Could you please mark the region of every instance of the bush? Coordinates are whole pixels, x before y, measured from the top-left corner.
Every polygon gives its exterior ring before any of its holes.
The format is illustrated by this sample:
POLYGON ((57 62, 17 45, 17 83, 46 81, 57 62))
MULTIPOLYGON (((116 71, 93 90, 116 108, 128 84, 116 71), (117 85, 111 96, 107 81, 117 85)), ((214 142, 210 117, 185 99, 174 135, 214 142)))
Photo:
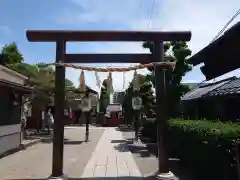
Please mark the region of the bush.
MULTIPOLYGON (((206 174, 212 179, 234 179, 237 172, 235 156, 235 147, 237 139, 240 137, 240 125, 228 122, 216 122, 204 120, 188 120, 174 119, 169 121, 169 133, 170 137, 169 141, 171 145, 169 153, 173 156, 178 156, 184 164, 192 168, 192 170, 198 174, 204 175, 203 179, 206 179, 206 174)), ((148 137, 156 141, 156 121, 144 121, 143 135, 148 137)))
POLYGON ((151 139, 155 141, 158 139, 156 139, 157 137, 157 131, 156 124, 155 120, 151 120, 151 121, 149 120, 147 120, 143 122, 143 130, 142 135, 151 139))

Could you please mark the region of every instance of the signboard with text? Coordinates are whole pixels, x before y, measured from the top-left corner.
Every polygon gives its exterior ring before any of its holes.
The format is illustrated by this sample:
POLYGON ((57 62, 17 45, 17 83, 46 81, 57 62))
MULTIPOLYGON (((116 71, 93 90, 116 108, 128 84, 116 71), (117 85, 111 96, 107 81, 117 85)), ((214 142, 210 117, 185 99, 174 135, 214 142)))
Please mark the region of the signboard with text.
POLYGON ((135 110, 140 110, 142 106, 142 98, 140 97, 133 97, 132 100, 132 108, 135 110))

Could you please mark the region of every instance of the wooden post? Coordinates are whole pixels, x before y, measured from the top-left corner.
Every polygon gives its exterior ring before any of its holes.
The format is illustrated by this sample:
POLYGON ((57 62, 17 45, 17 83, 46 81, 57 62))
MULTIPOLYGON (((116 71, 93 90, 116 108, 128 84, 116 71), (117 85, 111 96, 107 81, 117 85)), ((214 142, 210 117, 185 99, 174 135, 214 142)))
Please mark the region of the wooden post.
MULTIPOLYGON (((136 109, 132 107, 133 109, 132 114, 133 112, 134 126, 135 136, 135 140, 138 141, 139 137, 140 121, 140 116, 139 118, 140 114, 140 109, 136 109)), ((134 90, 132 100, 133 102, 133 97, 140 97, 140 95, 139 90, 135 91, 134 90)), ((133 107, 133 103, 132 101, 132 105, 133 107)))
MULTIPOLYGON (((27 31, 26 35, 29 41, 34 42, 57 42, 57 53, 56 62, 64 62, 64 56, 68 63, 78 63, 82 62, 80 57, 86 57, 82 59, 90 59, 87 63, 93 63, 99 60, 99 56, 106 62, 112 63, 122 61, 124 58, 128 60, 124 62, 135 62, 148 63, 153 60, 148 58, 149 55, 135 55, 131 54, 123 55, 75 55, 66 55, 65 53, 65 41, 113 41, 154 41, 154 50, 153 54, 154 62, 159 61, 163 61, 164 56, 163 43, 160 41, 174 41, 178 40, 185 41, 189 41, 191 37, 191 32, 161 32, 153 31, 155 32, 132 31, 48 31, 42 30, 40 31, 27 31), (64 41, 59 41, 59 39, 64 41)), ((159 179, 172 179, 173 175, 169 172, 167 150, 167 143, 166 139, 167 135, 167 126, 166 97, 165 76, 165 72, 159 67, 155 67, 156 83, 156 94, 157 108, 156 112, 158 124, 158 140, 159 162, 159 179)), ((63 167, 63 147, 64 125, 64 97, 65 69, 64 67, 56 67, 55 106, 55 124, 54 129, 53 152, 53 166, 52 175, 55 177, 61 176, 63 167)))
POLYGON ((139 119, 140 111, 139 110, 135 110, 134 113, 134 122, 135 136, 135 140, 138 141, 139 137, 140 122, 140 117, 139 119))
POLYGON ((238 180, 240 180, 240 142, 238 141, 237 140, 236 147, 236 156, 237 168, 237 172, 238 180))
MULTIPOLYGON (((53 150, 52 169, 52 177, 59 177, 63 176, 63 158, 64 138, 64 114, 65 94, 65 67, 61 66, 56 66, 55 77, 55 97, 54 102, 55 106, 54 119, 54 127, 53 146, 53 150)), ((64 62, 64 57, 66 50, 66 42, 62 40, 56 42, 56 61, 57 63, 62 62, 64 62)))
MULTIPOLYGON (((167 122, 168 118, 167 114, 167 96, 166 91, 165 74, 165 70, 161 67, 156 65, 154 71, 155 75, 155 79, 156 97, 156 105, 157 103, 156 109, 157 131, 158 156, 158 174, 158 179, 170 179, 174 177, 174 176, 169 170, 168 158, 169 159, 167 152, 168 143, 167 140, 167 122)), ((163 42, 159 41, 155 42, 154 41, 153 56, 155 62, 160 62, 164 61, 164 49, 163 42)))
POLYGON ((86 123, 85 127, 86 125, 85 130, 85 141, 88 142, 89 140, 89 131, 90 117, 90 113, 92 112, 88 111, 90 112, 86 112, 84 113, 85 117, 85 125, 86 123))

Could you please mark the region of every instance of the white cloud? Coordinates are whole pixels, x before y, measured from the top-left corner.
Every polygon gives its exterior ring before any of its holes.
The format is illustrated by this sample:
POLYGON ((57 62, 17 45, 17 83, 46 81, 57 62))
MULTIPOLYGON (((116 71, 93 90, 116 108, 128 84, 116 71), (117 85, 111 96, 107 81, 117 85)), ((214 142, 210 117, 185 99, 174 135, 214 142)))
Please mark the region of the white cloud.
MULTIPOLYGON (((169 1, 165 1, 162 5, 162 12, 160 7, 155 9, 159 9, 156 16, 155 15, 152 23, 154 28, 158 29, 160 28, 164 30, 190 30, 192 33, 192 38, 189 45, 194 54, 195 53, 207 45, 212 39, 223 27, 226 23, 240 7, 240 1, 234 0, 230 3, 226 1, 220 3, 216 0, 207 1, 209 0, 196 1, 190 0, 176 1, 178 0, 171 0, 169 1), (160 22, 161 17, 164 17, 164 24, 160 22)), ((240 16, 234 20, 234 21, 231 25, 235 24, 236 22, 240 20, 240 16)))
MULTIPOLYGON (((221 3, 217 0, 204 0, 200 1, 190 0, 184 0, 180 1, 176 0, 170 0, 166 1, 156 0, 156 2, 153 10, 152 21, 152 29, 161 30, 190 30, 192 33, 192 38, 189 44, 191 50, 195 53, 206 46, 212 39, 222 28, 225 24, 237 10, 240 6, 240 0, 232 0, 230 4, 228 1, 221 1, 221 3)), ((120 1, 104 0, 100 1, 96 0, 72 0, 75 5, 79 7, 79 11, 70 10, 63 13, 61 17, 61 23, 70 24, 77 24, 81 25, 92 24, 98 25, 99 28, 109 27, 120 27, 129 29, 146 30, 148 23, 149 10, 152 3, 148 0, 124 0, 120 1)), ((112 53, 114 52, 118 53, 125 52, 142 52, 146 51, 141 46, 141 44, 124 44, 121 43, 110 46, 103 46, 94 50, 101 53, 108 52, 112 53)), ((188 73, 184 79, 184 81, 200 81, 204 79, 204 77, 199 70, 199 68, 195 68, 192 72, 188 73)), ((122 74, 114 74, 114 86, 119 90, 122 86, 122 74)), ((131 80, 133 72, 126 73, 126 84, 131 80)), ((94 77, 89 80, 90 85, 94 87, 96 83, 94 77)), ((240 20, 240 16, 231 24, 232 25, 240 20)), ((102 80, 106 76, 106 74, 100 74, 102 80)), ((236 72, 231 73, 235 74, 236 72)))
POLYGON ((11 35, 12 31, 11 30, 8 26, 0 25, 0 32, 6 35, 11 35))
POLYGON ((5 45, 0 43, 0 50, 4 47, 4 46, 5 45))
POLYGON ((70 0, 76 5, 74 6, 79 8, 78 10, 77 8, 73 9, 65 10, 58 20, 59 23, 69 24, 73 25, 92 24, 102 24, 102 26, 107 25, 131 26, 131 24, 139 19, 147 18, 146 13, 146 6, 150 6, 149 1, 129 0, 114 1, 110 0, 70 0))

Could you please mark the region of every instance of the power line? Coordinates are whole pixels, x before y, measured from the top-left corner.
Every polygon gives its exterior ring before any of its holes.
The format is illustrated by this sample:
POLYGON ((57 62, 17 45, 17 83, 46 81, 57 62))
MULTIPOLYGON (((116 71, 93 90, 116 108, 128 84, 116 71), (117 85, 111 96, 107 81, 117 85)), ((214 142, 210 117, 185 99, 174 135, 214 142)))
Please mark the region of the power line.
POLYGON ((123 74, 123 90, 125 87, 125 73, 123 72, 122 76, 123 74))
POLYGON ((210 43, 211 43, 217 39, 226 29, 232 22, 240 13, 240 7, 238 10, 231 18, 224 26, 217 34, 210 43))
MULTIPOLYGON (((231 18, 224 26, 217 34, 210 43, 211 43, 220 37, 221 35, 226 29, 233 21, 240 13, 240 7, 237 11, 231 18)), ((216 78, 214 78, 213 81, 214 83, 216 80, 216 78)))
MULTIPOLYGON (((148 28, 151 28, 151 22, 153 11, 153 10, 156 0, 153 0, 149 11, 148 25, 148 28)), ((125 73, 123 73, 123 90, 125 87, 125 73)))
MULTIPOLYGON (((237 11, 231 18, 224 26, 217 34, 212 40, 209 44, 216 40, 218 37, 219 39, 219 37, 226 29, 232 22, 240 13, 240 7, 237 11)), ((207 81, 208 80, 204 80, 198 84, 201 85, 203 83, 207 81)), ((214 77, 213 82, 215 82, 216 77, 215 79, 214 77)))
POLYGON ((151 28, 151 21, 154 7, 156 0, 153 0, 152 3, 152 4, 149 11, 149 17, 148 24, 148 28, 151 28))

